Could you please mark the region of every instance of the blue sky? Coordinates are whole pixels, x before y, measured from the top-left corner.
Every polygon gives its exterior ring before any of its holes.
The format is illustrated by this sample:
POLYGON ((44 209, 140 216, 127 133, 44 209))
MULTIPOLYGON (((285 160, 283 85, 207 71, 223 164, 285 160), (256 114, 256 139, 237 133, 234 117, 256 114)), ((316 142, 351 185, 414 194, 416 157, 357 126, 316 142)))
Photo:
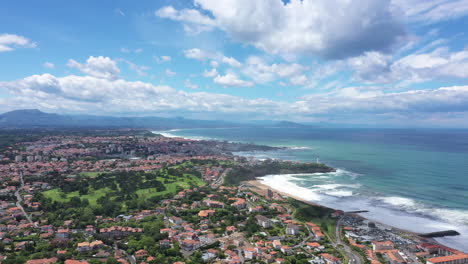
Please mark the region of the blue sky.
POLYGON ((0 14, 0 112, 28 108, 37 108, 46 112, 75 114, 184 116, 188 118, 242 120, 259 120, 263 119, 356 124, 372 124, 379 126, 468 127, 468 51, 466 29, 468 25, 468 0, 260 0, 130 1, 38 1, 8 0, 1 3, 0 14))

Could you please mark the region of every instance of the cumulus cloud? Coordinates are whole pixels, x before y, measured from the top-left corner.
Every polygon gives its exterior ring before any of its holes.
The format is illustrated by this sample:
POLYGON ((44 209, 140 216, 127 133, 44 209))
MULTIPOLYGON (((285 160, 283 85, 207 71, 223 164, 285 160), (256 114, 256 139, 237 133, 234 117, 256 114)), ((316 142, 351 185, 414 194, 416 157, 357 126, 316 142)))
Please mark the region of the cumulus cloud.
POLYGON ((218 67, 220 63, 226 64, 232 67, 241 67, 242 65, 239 61, 232 57, 228 57, 219 52, 212 52, 195 48, 192 49, 184 50, 184 54, 186 58, 193 59, 201 61, 211 60, 210 64, 214 68, 218 67))
POLYGON ((253 82, 243 80, 239 78, 236 74, 232 73, 228 73, 225 75, 217 75, 214 79, 213 81, 218 84, 225 86, 236 87, 249 87, 254 85, 253 82))
POLYGON ((216 69, 217 68, 215 68, 211 69, 210 71, 207 71, 205 68, 203 75, 205 77, 214 77, 218 75, 218 73, 216 69))
POLYGON ((307 69, 306 67, 296 63, 278 63, 268 64, 265 60, 260 57, 256 56, 250 56, 246 61, 243 73, 248 76, 254 80, 258 83, 263 83, 270 82, 276 80, 280 78, 288 78, 290 82, 296 85, 301 85, 307 83, 308 79, 302 73, 307 69), (302 78, 301 82, 297 81, 302 78))
MULTIPOLYGON (((49 74, 35 75, 15 81, 7 82, 0 82, 0 88, 8 90, 14 97, 8 99, 8 104, 3 104, 13 109, 26 107, 26 106, 65 112, 76 111, 91 113, 147 112, 152 111, 171 113, 175 111, 192 112, 214 112, 218 114, 235 113, 252 113, 256 114, 279 113, 276 109, 281 109, 280 104, 266 99, 246 99, 229 95, 199 92, 195 93, 188 93, 163 85, 156 85, 139 81, 131 82, 120 79, 112 80, 88 76, 78 76, 72 75, 63 77, 59 77, 49 74)), ((190 81, 184 84, 192 84, 191 88, 195 88, 190 81)), ((1 104, 5 99, 0 99, 1 104)))
POLYGON ((116 61, 113 60, 108 57, 101 56, 97 57, 90 56, 84 64, 80 63, 72 59, 70 59, 66 65, 72 68, 75 68, 86 74, 90 75, 94 77, 106 79, 117 79, 119 74, 120 74, 120 70, 117 65, 116 61))
POLYGON ((468 50, 456 51, 451 51, 446 47, 442 47, 426 53, 414 53, 395 60, 390 56, 375 52, 369 52, 361 56, 349 59, 348 63, 353 71, 355 79, 367 83, 392 83, 402 81, 409 83, 412 82, 421 82, 433 80, 456 79, 464 79, 468 78, 468 50))
POLYGON ((25 37, 13 34, 0 34, 0 52, 14 51, 17 48, 33 48, 37 46, 36 43, 32 42, 32 41, 25 37))
POLYGON ((233 67, 238 67, 242 66, 242 64, 234 58, 233 57, 229 57, 223 56, 221 60, 221 62, 229 65, 233 67))
POLYGON ((368 81, 380 83, 386 83, 394 80, 392 75, 391 77, 391 71, 392 57, 378 52, 366 52, 364 55, 348 59, 348 62, 352 69, 354 70, 356 79, 363 82, 368 82, 368 81))
MULTIPOLYGON (((184 92, 167 86, 141 82, 131 82, 120 79, 112 80, 88 76, 73 76, 58 77, 49 74, 31 76, 19 80, 7 82, 0 82, 0 88, 8 90, 13 97, 0 99, 0 105, 10 109, 29 107, 36 107, 50 111, 94 113, 145 112, 174 113, 215 113, 218 117, 229 115, 243 115, 247 118, 282 118, 293 117, 297 120, 306 120, 313 118, 354 121, 359 122, 363 116, 381 115, 392 116, 397 116, 418 122, 414 117, 438 118, 445 114, 452 113, 468 116, 468 86, 457 86, 423 90, 389 93, 385 93, 383 87, 347 87, 324 94, 316 94, 304 96, 298 100, 293 102, 274 101, 262 98, 254 99, 249 99, 223 94, 200 92, 184 92)), ((453 120, 461 120, 456 117, 452 117, 453 120)), ((186 84, 192 84, 189 80, 186 84)))
POLYGON ((195 0, 196 6, 212 16, 204 15, 195 9, 190 9, 190 15, 187 8, 179 11, 170 6, 159 9, 156 13, 161 17, 192 24, 214 27, 224 31, 235 40, 252 45, 271 54, 277 54, 287 57, 293 57, 299 55, 314 55, 326 58, 343 58, 358 55, 368 51, 387 51, 405 35, 405 30, 390 1, 384 0, 292 0, 285 4, 282 0, 261 0, 257 1, 245 0, 195 0))
POLYGON ((211 30, 216 23, 210 18, 206 16, 201 14, 198 10, 191 9, 187 9, 177 10, 171 6, 166 6, 156 11, 155 15, 162 18, 166 18, 178 21, 184 22, 184 30, 189 33, 196 34, 207 30, 211 30))
POLYGON ((452 87, 445 87, 434 89, 420 90, 392 93, 383 93, 379 88, 373 87, 369 88, 363 87, 350 89, 346 90, 342 90, 334 96, 312 95, 304 96, 302 99, 304 103, 302 111, 313 113, 342 113, 346 112, 353 113, 369 113, 373 114, 392 113, 409 114, 444 112, 464 112, 468 111, 468 86, 454 86, 452 87), (357 89, 367 91, 364 95, 357 89), (315 102, 309 106, 307 102, 315 102))

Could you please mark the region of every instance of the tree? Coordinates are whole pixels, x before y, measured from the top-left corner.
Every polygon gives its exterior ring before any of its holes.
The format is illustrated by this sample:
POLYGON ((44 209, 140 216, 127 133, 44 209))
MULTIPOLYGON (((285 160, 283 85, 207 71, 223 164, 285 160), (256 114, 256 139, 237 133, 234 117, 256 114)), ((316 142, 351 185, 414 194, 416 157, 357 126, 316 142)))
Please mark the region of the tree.
POLYGON ((106 264, 120 264, 120 262, 116 259, 112 257, 109 257, 106 262, 106 264))

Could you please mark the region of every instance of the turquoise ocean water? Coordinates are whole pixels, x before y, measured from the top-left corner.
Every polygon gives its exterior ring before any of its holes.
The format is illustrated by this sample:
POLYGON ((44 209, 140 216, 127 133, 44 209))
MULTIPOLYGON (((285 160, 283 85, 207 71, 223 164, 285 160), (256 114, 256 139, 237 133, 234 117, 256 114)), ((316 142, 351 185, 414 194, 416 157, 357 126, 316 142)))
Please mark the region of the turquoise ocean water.
POLYGON ((194 129, 165 131, 164 135, 200 139, 213 139, 253 143, 289 147, 285 150, 269 152, 247 152, 238 154, 260 158, 277 158, 300 161, 313 161, 317 159, 337 169, 335 173, 304 175, 273 175, 262 178, 263 182, 272 187, 327 206, 345 210, 369 210, 365 217, 397 227, 419 232, 427 232, 454 229, 460 232, 461 236, 437 239, 442 243, 460 250, 468 251, 468 130, 390 129, 336 129, 314 128, 273 128, 264 128, 194 129))

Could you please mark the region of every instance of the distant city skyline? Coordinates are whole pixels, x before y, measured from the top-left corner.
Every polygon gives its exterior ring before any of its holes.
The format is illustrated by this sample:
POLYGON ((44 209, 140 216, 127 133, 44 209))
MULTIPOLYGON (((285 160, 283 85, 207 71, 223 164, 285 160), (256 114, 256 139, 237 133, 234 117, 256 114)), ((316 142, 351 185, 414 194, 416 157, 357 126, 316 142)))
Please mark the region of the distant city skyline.
POLYGON ((194 119, 222 119, 230 121, 261 120, 288 120, 298 122, 320 122, 350 124, 373 124, 377 126, 440 127, 468 127, 468 35, 468 0, 251 0, 137 1, 82 1, 74 2, 53 0, 41 1, 8 0, 1 4, 0 15, 0 112, 36 108, 48 113, 118 116, 181 116, 194 119))

